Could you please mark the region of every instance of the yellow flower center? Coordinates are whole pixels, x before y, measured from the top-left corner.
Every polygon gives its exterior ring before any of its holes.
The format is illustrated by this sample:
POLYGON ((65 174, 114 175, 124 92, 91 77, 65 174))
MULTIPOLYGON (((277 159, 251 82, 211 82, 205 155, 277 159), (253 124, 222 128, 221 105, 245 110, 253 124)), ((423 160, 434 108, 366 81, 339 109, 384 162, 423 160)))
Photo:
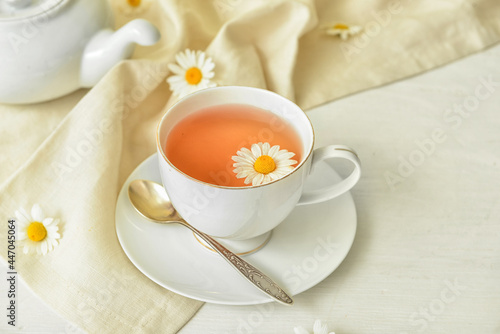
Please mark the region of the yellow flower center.
POLYGON ((267 174, 275 170, 276 169, 276 165, 274 161, 270 156, 266 155, 262 155, 255 160, 254 167, 255 171, 262 174, 267 174))
POLYGON ((141 0, 127 0, 127 2, 130 6, 135 7, 137 7, 141 5, 141 0))
POLYGON ((337 24, 332 28, 336 29, 347 30, 350 28, 347 25, 343 24, 337 24))
POLYGON ((43 240, 46 236, 47 235, 47 231, 45 227, 42 223, 38 222, 32 222, 29 226, 27 231, 28 233, 28 237, 33 241, 39 241, 43 240))
POLYGON ((191 85, 195 85, 199 83, 201 81, 202 77, 202 72, 196 67, 191 67, 186 71, 185 76, 186 81, 191 85))

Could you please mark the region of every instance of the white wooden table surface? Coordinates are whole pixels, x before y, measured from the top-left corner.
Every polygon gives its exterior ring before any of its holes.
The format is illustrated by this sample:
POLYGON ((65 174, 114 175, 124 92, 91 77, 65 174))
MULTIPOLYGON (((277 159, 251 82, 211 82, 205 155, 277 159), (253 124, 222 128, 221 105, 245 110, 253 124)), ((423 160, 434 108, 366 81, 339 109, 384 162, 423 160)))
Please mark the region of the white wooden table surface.
MULTIPOLYGON (((295 297, 296 304, 291 308, 273 304, 240 307, 206 304, 179 333, 293 333, 293 327, 301 325, 310 330, 315 319, 323 319, 336 334, 375 333, 500 333, 500 45, 483 52, 413 78, 331 102, 308 113, 315 127, 318 147, 339 142, 356 148, 363 163, 363 178, 352 191, 358 214, 358 230, 352 249, 340 267, 320 284, 295 297)), ((46 306, 21 282, 18 288, 18 328, 6 327, 6 317, 2 316, 0 331, 19 333, 76 333, 80 331, 46 306)), ((3 292, 0 297, 0 305, 4 305, 7 297, 3 292)))

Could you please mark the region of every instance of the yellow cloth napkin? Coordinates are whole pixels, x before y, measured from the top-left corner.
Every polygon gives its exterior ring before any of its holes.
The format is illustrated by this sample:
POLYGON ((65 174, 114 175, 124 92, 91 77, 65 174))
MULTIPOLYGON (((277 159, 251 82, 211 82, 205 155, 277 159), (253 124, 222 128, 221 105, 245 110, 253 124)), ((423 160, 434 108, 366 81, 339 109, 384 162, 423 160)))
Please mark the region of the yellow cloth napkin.
POLYGON ((0 105, 0 165, 0 211, 5 221, 0 227, 0 249, 7 249, 7 220, 20 205, 30 210, 32 203, 40 203, 47 215, 61 219, 60 245, 46 256, 17 254, 16 269, 32 290, 64 317, 90 333, 177 332, 202 304, 180 296, 160 287, 141 274, 130 262, 122 251, 115 233, 114 214, 117 195, 126 178, 139 163, 155 151, 155 127, 166 106, 174 101, 165 80, 169 73, 166 65, 173 60, 175 53, 184 49, 205 50, 215 61, 215 80, 221 85, 245 85, 270 89, 293 100, 306 109, 346 95, 422 72, 484 48, 500 40, 500 5, 497 0, 456 1, 432 0, 411 1, 381 0, 368 2, 360 0, 329 1, 237 0, 143 1, 139 8, 127 8, 127 0, 112 0, 117 27, 138 16, 151 20, 162 32, 163 38, 156 46, 137 48, 133 60, 123 62, 111 70, 91 91, 81 90, 51 102, 22 106, 0 105), (325 26, 337 23, 355 24, 363 27, 363 32, 345 41, 325 34, 325 26))

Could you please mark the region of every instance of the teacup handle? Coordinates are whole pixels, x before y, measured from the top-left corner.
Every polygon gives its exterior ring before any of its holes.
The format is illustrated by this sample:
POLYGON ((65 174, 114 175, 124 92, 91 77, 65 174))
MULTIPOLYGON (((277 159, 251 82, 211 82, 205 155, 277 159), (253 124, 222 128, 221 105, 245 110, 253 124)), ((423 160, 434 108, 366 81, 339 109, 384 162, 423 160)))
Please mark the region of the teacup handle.
POLYGON ((354 169, 348 177, 338 183, 337 183, 325 188, 304 192, 299 199, 298 205, 311 204, 322 202, 332 199, 350 190, 358 181, 361 175, 361 168, 360 161, 355 151, 347 146, 339 145, 332 145, 323 147, 314 150, 311 165, 311 172, 320 161, 331 158, 343 158, 351 161, 354 165, 354 169))

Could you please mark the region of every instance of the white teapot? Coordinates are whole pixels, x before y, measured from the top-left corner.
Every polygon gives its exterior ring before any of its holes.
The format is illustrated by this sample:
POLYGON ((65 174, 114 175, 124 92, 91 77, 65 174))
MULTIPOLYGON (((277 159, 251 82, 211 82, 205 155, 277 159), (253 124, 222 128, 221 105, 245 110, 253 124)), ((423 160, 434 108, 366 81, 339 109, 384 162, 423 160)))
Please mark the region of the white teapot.
POLYGON ((133 53, 134 43, 142 45, 153 45, 161 38, 157 28, 147 21, 142 19, 133 20, 115 32, 109 28, 112 24, 112 15, 107 0, 0 0, 0 103, 32 103, 46 101, 69 93, 81 87, 93 87, 105 73, 121 60, 127 58, 133 53))

